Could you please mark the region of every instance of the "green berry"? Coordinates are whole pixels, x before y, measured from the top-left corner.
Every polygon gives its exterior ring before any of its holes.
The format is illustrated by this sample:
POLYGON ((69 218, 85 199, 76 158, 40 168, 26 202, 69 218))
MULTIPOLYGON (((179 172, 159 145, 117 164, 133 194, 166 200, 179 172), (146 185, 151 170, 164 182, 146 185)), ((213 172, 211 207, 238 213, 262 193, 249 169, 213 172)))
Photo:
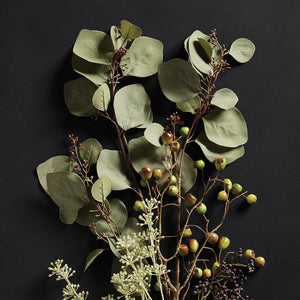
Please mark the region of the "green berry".
POLYGON ((181 127, 180 130, 180 135, 183 137, 187 137, 187 136, 189 132, 189 127, 183 126, 185 127, 181 127))
POLYGON ((221 157, 217 157, 219 158, 216 158, 214 162, 215 166, 215 168, 219 171, 221 171, 225 169, 226 165, 226 159, 221 157))
POLYGON ((177 186, 173 185, 170 185, 167 191, 167 194, 170 196, 176 196, 178 193, 179 192, 177 186))
POLYGON ((173 141, 170 145, 170 149, 172 152, 176 152, 180 149, 180 145, 179 142, 175 141, 173 141))
POLYGON ((219 249, 223 250, 229 247, 230 243, 230 239, 226 237, 221 237, 219 240, 218 245, 219 249))
POLYGON ((193 276, 198 279, 202 277, 203 273, 202 269, 198 267, 196 267, 193 272, 193 276))
POLYGON ((205 162, 202 160, 196 160, 195 163, 196 168, 200 169, 200 170, 204 169, 205 165, 205 162))
POLYGON ((220 266, 221 265, 217 262, 214 262, 213 266, 212 267, 212 272, 215 273, 216 273, 216 272, 220 266))
POLYGON ((246 199, 247 203, 251 205, 256 203, 257 201, 257 196, 254 194, 250 194, 248 195, 247 195, 246 199))
POLYGON ((213 245, 217 243, 219 239, 218 233, 217 235, 215 232, 212 232, 207 234, 208 242, 209 243, 213 245))
POLYGON ((144 210, 145 206, 145 204, 141 201, 137 200, 137 202, 136 200, 133 207, 135 211, 140 212, 144 210))
POLYGON ((183 244, 182 243, 179 247, 179 253, 181 256, 185 256, 189 253, 189 249, 187 245, 183 244))
POLYGON ((183 232, 183 237, 185 237, 186 238, 191 236, 192 234, 192 232, 190 228, 186 228, 183 232))
POLYGON ((248 249, 244 252, 244 256, 247 260, 254 259, 255 257, 255 252, 253 251, 254 250, 248 249))
POLYGON ((141 175, 142 179, 147 180, 148 180, 152 177, 153 171, 151 167, 146 167, 148 166, 144 167, 141 170, 141 175))
POLYGON ((227 178, 223 180, 224 186, 224 190, 228 192, 232 189, 232 181, 229 179, 227 178))
POLYGON ((166 131, 162 134, 161 139, 162 143, 166 145, 168 145, 172 142, 173 138, 173 134, 169 132, 166 132, 166 131))
POLYGON ((147 187, 147 182, 143 179, 140 180, 140 185, 143 187, 147 187))
POLYGON ((154 168, 153 174, 153 178, 156 179, 160 179, 163 175, 163 173, 161 169, 159 168, 155 169, 154 168))
POLYGON ((172 175, 172 176, 168 178, 168 183, 171 185, 176 185, 177 183, 177 177, 174 175, 172 175))
POLYGON ((264 267, 265 265, 265 259, 262 257, 259 257, 255 258, 255 266, 258 267, 264 267))
POLYGON ((223 202, 227 201, 228 197, 228 194, 224 191, 220 191, 217 196, 217 198, 218 200, 223 202))
POLYGON ((189 248, 190 252, 195 253, 196 253, 199 247, 199 244, 197 240, 195 239, 190 239, 188 243, 189 248))
POLYGON ((154 287, 155 291, 159 292, 161 288, 161 284, 157 281, 154 283, 154 287))
POLYGON ((185 205, 189 207, 190 206, 194 205, 196 203, 197 199, 193 194, 189 193, 185 196, 184 201, 185 205))
POLYGON ((207 209, 206 205, 203 203, 201 203, 200 206, 199 205, 196 209, 197 211, 200 215, 204 215, 206 213, 207 209))
POLYGON ((235 195, 242 192, 243 189, 241 185, 237 183, 235 183, 232 185, 232 189, 231 192, 234 196, 235 195))
POLYGON ((204 269, 203 274, 203 278, 206 279, 210 278, 212 275, 212 274, 211 270, 207 268, 208 269, 204 269))

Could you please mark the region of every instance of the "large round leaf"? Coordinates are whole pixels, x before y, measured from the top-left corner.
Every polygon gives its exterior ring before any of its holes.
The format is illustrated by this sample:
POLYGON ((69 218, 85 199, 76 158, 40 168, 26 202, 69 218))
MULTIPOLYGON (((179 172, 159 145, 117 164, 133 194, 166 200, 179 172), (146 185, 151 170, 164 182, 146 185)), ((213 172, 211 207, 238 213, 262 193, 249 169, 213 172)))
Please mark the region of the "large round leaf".
POLYGON ((91 189, 91 193, 93 197, 96 201, 103 202, 105 201, 107 197, 111 192, 112 191, 111 186, 111 182, 110 178, 104 175, 97 179, 97 180, 93 185, 91 189))
POLYGON ((110 102, 111 98, 110 94, 110 90, 107 84, 105 83, 104 83, 97 89, 93 96, 92 100, 94 107, 101 111, 106 111, 110 102))
POLYGON ((120 233, 126 224, 128 217, 128 215, 127 210, 125 205, 121 200, 113 198, 109 200, 110 206, 110 213, 109 217, 115 222, 111 222, 110 221, 109 226, 105 220, 101 218, 96 224, 96 229, 98 234, 104 233, 105 234, 111 237, 115 234, 111 231, 113 230, 117 234, 119 229, 120 233), (114 223, 119 227, 117 229, 114 224, 114 223))
POLYGON ((183 102, 197 96, 201 89, 200 84, 200 79, 198 75, 192 67, 188 62, 182 59, 176 58, 163 63, 159 67, 159 71, 158 76, 161 89, 165 96, 170 100, 174 102, 183 102))
POLYGON ((201 100, 199 96, 198 95, 189 100, 184 102, 176 103, 176 105, 180 110, 184 112, 188 112, 193 114, 197 114, 196 113, 201 104, 201 100))
POLYGON ((234 107, 238 101, 238 98, 236 94, 230 89, 226 88, 222 88, 215 92, 211 101, 211 104, 223 109, 229 109, 234 107))
POLYGON ((244 155, 244 148, 245 147, 241 146, 234 148, 223 147, 215 144, 208 140, 203 130, 198 137, 197 136, 196 142, 201 148, 201 149, 206 157, 210 162, 214 162, 217 157, 224 157, 226 160, 227 164, 229 164, 233 162, 244 155))
POLYGON ((97 88, 97 86, 90 81, 85 78, 78 78, 80 79, 73 80, 65 83, 64 88, 64 92, 65 102, 70 113, 74 115, 83 117, 87 116, 91 116, 97 113, 97 109, 92 105, 92 99, 93 95, 97 88))
POLYGON ((151 106, 150 99, 146 92, 144 88, 141 84, 132 84, 122 88, 116 93, 114 101, 114 108, 117 121, 121 128, 125 130, 136 127, 143 128, 147 127, 150 122, 151 124, 153 117, 151 106))
POLYGON ((42 163, 37 166, 37 173, 39 181, 44 190, 48 193, 47 182, 47 174, 57 172, 67 171, 71 172, 73 168, 73 163, 68 156, 60 155, 61 156, 57 156, 53 157, 42 163))
POLYGON ((114 54, 114 50, 112 42, 110 36, 103 32, 94 30, 83 29, 80 32, 75 42, 73 49, 73 53, 82 58, 88 61, 93 63, 104 64, 111 64, 112 59, 114 54))
POLYGON ((142 36, 134 40, 127 53, 127 54, 122 57, 121 62, 121 67, 123 75, 128 76, 146 77, 155 74, 158 70, 158 66, 162 63, 163 59, 163 46, 161 42, 155 39, 147 37, 142 36))
POLYGON ((137 26, 126 20, 122 20, 120 26, 120 28, 122 36, 125 40, 130 39, 135 39, 142 35, 142 30, 137 26))
POLYGON ((148 125, 146 129, 145 128, 144 136, 147 140, 149 142, 153 145, 159 147, 162 145, 160 141, 160 139, 164 131, 164 127, 158 123, 150 123, 152 124, 148 125))
POLYGON ((102 150, 103 149, 101 144, 96 139, 92 138, 85 140, 82 144, 79 151, 80 153, 81 158, 87 161, 89 165, 92 165, 96 163, 102 150))
POLYGON ((246 123, 241 113, 237 108, 232 108, 227 110, 223 110, 216 108, 213 110, 203 118, 205 132, 207 137, 210 141, 214 143, 225 147, 229 147, 233 148, 244 144, 247 142, 248 136, 246 123))
POLYGON ((229 50, 229 54, 237 61, 241 63, 245 63, 249 61, 253 56, 255 51, 255 46, 251 40, 244 38, 238 38, 240 39, 236 39, 232 44, 229 50))
POLYGON ((111 71, 110 66, 108 65, 91 63, 73 54, 72 59, 72 66, 75 72, 85 77, 94 83, 98 85, 100 85, 104 83, 107 79, 111 71))
POLYGON ((131 178, 129 173, 128 166, 123 155, 120 151, 114 150, 108 150, 104 149, 100 154, 97 164, 97 171, 98 177, 105 175, 109 177, 112 183, 112 190, 122 190, 131 188, 131 178))

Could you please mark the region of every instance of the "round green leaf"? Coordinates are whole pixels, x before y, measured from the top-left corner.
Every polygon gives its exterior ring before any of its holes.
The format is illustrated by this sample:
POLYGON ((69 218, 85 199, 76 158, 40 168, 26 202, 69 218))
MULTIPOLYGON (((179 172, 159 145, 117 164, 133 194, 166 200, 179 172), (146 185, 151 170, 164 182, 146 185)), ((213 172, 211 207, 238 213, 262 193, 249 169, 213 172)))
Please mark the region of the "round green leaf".
POLYGON ((93 96, 92 100, 94 107, 101 111, 106 111, 107 109, 111 99, 110 94, 110 90, 107 84, 105 83, 104 83, 97 89, 93 96))
POLYGON ((67 209, 59 208, 59 217, 62 223, 69 224, 69 225, 74 223, 76 221, 78 214, 78 209, 67 209))
POLYGON ((149 142, 153 145, 159 147, 162 145, 160 141, 161 136, 164 131, 164 127, 158 123, 150 123, 152 124, 148 125, 146 129, 145 128, 144 136, 147 140, 149 142))
POLYGON ((47 174, 56 172, 60 172, 64 171, 71 172, 73 168, 73 163, 68 156, 60 155, 61 156, 57 156, 53 157, 42 163, 37 166, 37 173, 39 181, 44 190, 49 194, 47 186, 47 174))
POLYGON ((112 190, 122 190, 131 188, 131 178, 129 172, 128 166, 123 155, 120 151, 114 150, 108 150, 104 149, 100 154, 97 164, 97 171, 98 177, 105 175, 109 177, 112 183, 112 190))
POLYGON ((93 185, 91 189, 91 193, 93 197, 96 201, 102 202, 106 200, 107 196, 111 193, 112 190, 111 181, 108 176, 103 175, 105 176, 101 176, 93 185))
POLYGON ((112 42, 110 36, 103 32, 94 30, 83 29, 80 32, 75 42, 73 49, 73 53, 82 58, 90 62, 100 64, 111 64, 112 59, 114 54, 114 50, 112 42))
POLYGON ((188 112, 193 114, 197 114, 196 113, 201 104, 201 100, 199 96, 198 95, 189 100, 184 102, 180 102, 176 103, 176 105, 180 110, 184 112, 188 112))
POLYGON ((87 116, 91 116, 97 113, 97 109, 92 105, 92 99, 93 95, 97 88, 95 84, 88 80, 84 78, 78 78, 80 79, 73 80, 65 83, 64 88, 64 92, 65 102, 68 109, 71 114, 78 116, 86 117, 87 116))
POLYGON ((116 233, 117 233, 119 228, 120 233, 126 224, 128 217, 128 215, 127 210, 125 205, 121 200, 112 198, 114 199, 109 199, 110 207, 110 218, 117 224, 118 228, 118 230, 113 223, 112 221, 109 226, 105 220, 101 218, 96 224, 96 229, 98 234, 103 233, 110 237, 114 236, 112 230, 116 233))
POLYGON ((121 128, 125 130, 136 127, 143 128, 147 127, 150 122, 151 124, 153 117, 151 106, 150 99, 146 92, 144 88, 141 84, 133 84, 124 87, 117 91, 114 101, 114 108, 117 121, 121 128))
POLYGON ((249 61, 253 56, 255 51, 255 46, 251 40, 244 38, 238 38, 240 39, 236 39, 232 44, 229 50, 229 54, 237 61, 241 63, 245 63, 249 61))
POLYGON ((88 268, 100 254, 104 251, 106 250, 104 249, 96 249, 92 251, 88 256, 86 260, 85 264, 84 273, 88 268))
POLYGON ((85 60, 73 54, 72 59, 72 66, 75 72, 82 75, 83 76, 97 85, 100 85, 104 83, 107 79, 111 71, 110 66, 111 65, 98 64, 92 63, 85 60))
POLYGON ((204 129, 207 137, 210 141, 221 146, 233 148, 244 144, 247 142, 248 136, 246 123, 241 113, 237 108, 233 108, 226 110, 222 110, 218 108, 215 108, 208 114, 203 118, 204 125, 204 129))
POLYGON ((90 166, 96 163, 102 150, 103 149, 101 144, 96 140, 97 139, 91 138, 84 141, 81 146, 79 152, 82 159, 87 161, 90 166))
POLYGON ((122 36, 125 40, 130 39, 135 39, 142 35, 142 30, 137 26, 126 20, 122 20, 121 22, 121 26, 120 27, 122 36))
POLYGON ((162 63, 163 57, 163 46, 161 42, 155 39, 150 38, 142 36, 134 40, 127 53, 122 57, 121 62, 121 69, 124 76, 128 76, 145 77, 150 76, 156 73, 160 64, 162 63))
POLYGON ((51 173, 47 175, 47 181, 48 191, 51 198, 60 208, 65 209, 74 210, 82 208, 85 204, 89 202, 87 191, 84 183, 80 176, 74 173, 70 172, 60 172, 58 173, 51 173))
POLYGON ((76 220, 77 223, 83 226, 88 226, 94 223, 96 223, 101 219, 100 212, 99 212, 94 204, 89 203, 89 204, 86 205, 79 210, 77 219, 76 220))
POLYGON ((126 42, 124 42, 124 39, 121 34, 117 26, 111 26, 110 33, 111 38, 114 48, 115 52, 117 52, 122 45, 126 46, 126 42))
POLYGON ((222 88, 215 92, 215 93, 211 101, 211 104, 223 109, 229 109, 234 107, 238 101, 238 98, 236 94, 230 89, 226 88, 222 88))
POLYGON ((204 132, 205 131, 202 131, 195 141, 201 148, 201 149, 208 160, 213 163, 217 157, 224 157, 226 160, 227 164, 229 164, 233 162, 243 156, 245 151, 243 146, 240 146, 236 148, 231 148, 219 146, 220 145, 215 144, 208 140, 204 132))
POLYGON ((174 102, 184 102, 194 97, 196 97, 201 90, 200 83, 200 79, 198 75, 192 67, 188 62, 182 59, 176 58, 163 63, 159 66, 159 70, 158 75, 160 86, 166 98, 174 102))

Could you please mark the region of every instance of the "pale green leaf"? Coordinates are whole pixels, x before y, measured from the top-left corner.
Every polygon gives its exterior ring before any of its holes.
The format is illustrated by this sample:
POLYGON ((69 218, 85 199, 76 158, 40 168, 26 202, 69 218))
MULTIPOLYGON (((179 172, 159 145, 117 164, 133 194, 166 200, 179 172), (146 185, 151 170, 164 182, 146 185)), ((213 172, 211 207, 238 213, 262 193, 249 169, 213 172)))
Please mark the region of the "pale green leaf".
POLYGON ((226 88, 222 88, 215 92, 211 101, 211 104, 223 109, 229 109, 234 107, 238 101, 238 98, 236 94, 230 89, 226 88))
POLYGON ((79 152, 82 159, 87 161, 90 166, 96 163, 102 150, 103 149, 101 144, 97 140, 93 138, 89 138, 83 142, 80 148, 79 152))
POLYGON ((104 83, 97 89, 93 96, 92 101, 95 108, 101 111, 106 111, 109 105, 111 98, 110 94, 110 90, 107 84, 105 83, 104 83))
POLYGON ((197 114, 196 113, 201 104, 201 100, 199 96, 198 95, 189 100, 184 102, 180 102, 176 103, 176 105, 180 110, 184 112, 188 112, 193 114, 197 114))
POLYGON ((103 249, 96 249, 92 251, 88 256, 86 260, 85 264, 84 273, 88 268, 100 254, 104 251, 106 250, 103 249))
POLYGON ((227 164, 229 164, 233 162, 243 156, 245 151, 243 146, 241 146, 234 148, 223 147, 213 143, 208 140, 204 132, 205 131, 202 131, 195 141, 201 148, 202 151, 208 160, 213 163, 217 157, 224 157, 226 160, 227 164))
POLYGON ((94 30, 83 29, 80 32, 75 42, 73 49, 73 53, 82 58, 90 62, 100 64, 111 64, 112 59, 114 54, 114 50, 112 42, 110 36, 103 32, 94 30))
POLYGON ((152 124, 148 125, 146 129, 145 128, 144 136, 147 140, 149 142, 153 145, 159 147, 162 145, 160 141, 160 139, 164 131, 164 127, 158 123, 150 123, 152 124))
POLYGON ((97 113, 97 109, 92 105, 92 99, 93 95, 97 88, 95 84, 85 78, 80 78, 65 83, 64 88, 64 96, 66 105, 70 113, 77 116, 83 116, 81 117, 91 116, 97 113))
POLYGON ((91 192, 91 193, 93 197, 96 201, 102 202, 106 200, 107 196, 111 193, 112 189, 111 182, 110 178, 105 175, 104 175, 97 179, 97 181, 92 185, 91 192))
POLYGON ((240 39, 236 39, 232 44, 229 50, 229 54, 237 61, 241 63, 245 63, 249 61, 253 56, 255 52, 255 46, 251 40, 244 38, 238 38, 240 39))
POLYGON ((122 57, 121 62, 121 69, 124 76, 128 76, 145 77, 150 76, 156 73, 160 64, 162 63, 163 59, 163 46, 161 42, 155 39, 150 38, 142 36, 134 40, 127 53, 127 54, 122 57))
POLYGON ((111 26, 110 33, 111 38, 114 48, 115 52, 117 52, 123 44, 123 46, 126 46, 126 42, 124 42, 124 36, 123 38, 117 26, 111 26))
POLYGON ((200 79, 198 75, 192 67, 188 62, 182 59, 176 58, 163 63, 159 66, 159 70, 158 75, 160 86, 165 96, 170 100, 174 102, 184 102, 192 98, 197 96, 201 89, 200 84, 200 79))
POLYGON ((215 108, 203 118, 204 125, 204 129, 207 137, 210 141, 221 146, 233 148, 244 144, 247 142, 248 136, 246 123, 241 113, 237 108, 233 108, 226 110, 222 110, 218 108, 215 108))
POLYGON ((142 30, 137 26, 126 20, 122 20, 121 22, 121 26, 120 27, 122 36, 125 40, 130 39, 135 39, 142 35, 142 30))
POLYGON ((150 99, 146 92, 144 88, 141 84, 133 84, 124 87, 117 91, 114 101, 114 107, 116 118, 118 123, 122 129, 126 130, 137 127, 144 128, 148 126, 148 124, 152 122, 153 116, 152 112, 151 107, 150 99))
POLYGON ((100 154, 97 164, 97 171, 98 177, 105 175, 109 177, 112 183, 112 190, 122 190, 131 188, 131 178, 129 172, 128 166, 123 155, 120 151, 114 150, 110 150, 104 149, 100 154))
POLYGON ((59 208, 59 217, 62 223, 69 224, 69 225, 74 223, 76 221, 78 214, 78 209, 69 209, 59 208))

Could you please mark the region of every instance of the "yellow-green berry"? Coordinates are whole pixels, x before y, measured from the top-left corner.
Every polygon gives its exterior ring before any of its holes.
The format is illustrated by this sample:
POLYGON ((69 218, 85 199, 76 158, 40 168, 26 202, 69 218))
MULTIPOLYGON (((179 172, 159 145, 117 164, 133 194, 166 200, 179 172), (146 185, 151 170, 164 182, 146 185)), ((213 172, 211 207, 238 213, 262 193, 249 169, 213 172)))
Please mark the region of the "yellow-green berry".
POLYGON ((247 249, 246 251, 245 249, 244 256, 247 260, 253 259, 255 258, 255 254, 254 250, 250 249, 247 249))
POLYGON ((206 279, 210 278, 212 275, 212 273, 210 269, 206 268, 205 270, 204 268, 203 274, 203 278, 206 279))
POLYGON ((205 204, 203 203, 201 203, 200 206, 197 207, 196 210, 200 215, 204 215, 207 211, 207 208, 205 204))
POLYGON ((258 267, 264 267, 265 265, 265 259, 262 257, 256 257, 255 260, 255 266, 258 267))
POLYGON ((235 195, 242 192, 243 188, 242 187, 239 183, 234 183, 232 186, 231 192, 234 196, 235 195))
POLYGON ((173 185, 171 185, 168 187, 167 194, 170 196, 176 196, 178 194, 179 190, 178 190, 177 186, 173 185))
POLYGON ((202 160, 196 160, 195 163, 196 168, 201 169, 201 170, 204 169, 205 165, 205 162, 202 160))
POLYGON ((181 127, 180 130, 180 134, 182 137, 186 137, 188 135, 189 131, 189 127, 183 126, 185 127, 181 127))
POLYGON ((196 203, 197 199, 193 194, 189 193, 185 196, 184 201, 185 205, 189 207, 190 206, 194 205, 196 203))
POLYGON ((193 276, 198 279, 202 277, 203 273, 202 269, 198 267, 196 267, 193 272, 193 276))
POLYGON ((217 198, 219 201, 226 202, 228 198, 228 194, 224 191, 220 191, 217 196, 217 198))
POLYGON ((250 194, 248 195, 247 195, 246 199, 247 203, 251 205, 256 203, 257 201, 257 196, 254 194, 250 194))
POLYGON ((197 240, 195 239, 190 239, 188 243, 189 248, 190 252, 195 253, 196 253, 199 247, 199 244, 197 240))
POLYGON ((223 250, 229 247, 230 243, 230 239, 227 237, 221 237, 219 240, 218 245, 219 249, 223 250))
POLYGON ((226 191, 228 192, 231 191, 232 187, 232 181, 229 179, 227 178, 223 180, 225 192, 226 191))
POLYGON ((215 166, 215 168, 218 170, 216 171, 221 171, 225 169, 226 165, 226 159, 221 157, 217 157, 219 158, 216 158, 214 162, 215 166))

